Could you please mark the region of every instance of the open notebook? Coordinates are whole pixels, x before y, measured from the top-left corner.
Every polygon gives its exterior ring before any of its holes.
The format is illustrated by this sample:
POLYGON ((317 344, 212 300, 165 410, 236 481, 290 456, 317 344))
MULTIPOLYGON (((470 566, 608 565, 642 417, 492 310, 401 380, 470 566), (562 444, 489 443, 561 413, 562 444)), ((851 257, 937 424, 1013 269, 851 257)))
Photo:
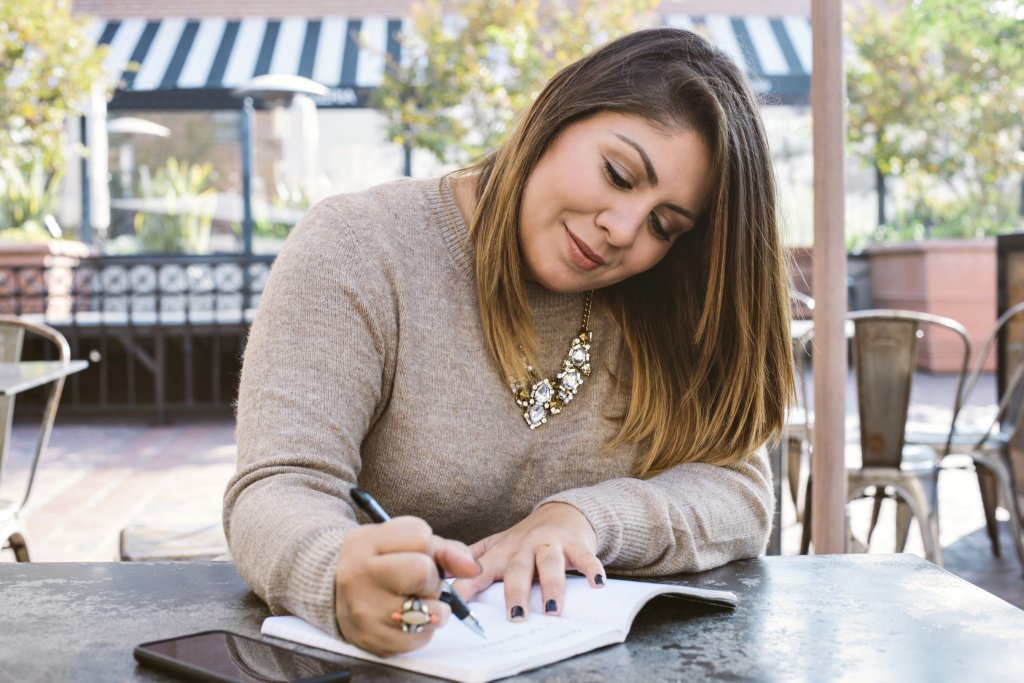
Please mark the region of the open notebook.
POLYGON ((592 589, 583 577, 567 577, 563 614, 558 617, 544 617, 539 586, 535 585, 531 597, 529 618, 526 622, 512 623, 506 619, 503 586, 498 582, 479 594, 469 605, 486 631, 487 639, 482 639, 453 617, 423 648, 405 654, 382 658, 329 635, 299 618, 291 616, 266 618, 262 627, 263 634, 362 659, 464 683, 483 683, 556 662, 600 647, 625 641, 634 617, 647 602, 658 595, 677 595, 693 600, 728 607, 736 606, 737 596, 730 592, 659 583, 607 579, 604 589, 592 589))

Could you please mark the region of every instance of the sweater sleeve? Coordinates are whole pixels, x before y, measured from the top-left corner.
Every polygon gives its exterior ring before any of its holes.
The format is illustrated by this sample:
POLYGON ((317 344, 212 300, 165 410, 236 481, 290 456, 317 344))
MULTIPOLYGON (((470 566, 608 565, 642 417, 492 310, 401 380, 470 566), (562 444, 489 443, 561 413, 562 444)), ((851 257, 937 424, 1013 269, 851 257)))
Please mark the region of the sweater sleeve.
POLYGON ((728 468, 701 463, 682 463, 649 479, 623 478, 610 479, 593 486, 568 490, 545 499, 538 504, 561 502, 573 505, 587 517, 598 535, 598 558, 609 568, 626 575, 650 576, 703 571, 734 560, 755 557, 762 553, 766 545, 775 503, 767 450, 763 446, 750 457, 728 468))
POLYGON ((397 333, 396 292, 381 254, 369 259, 365 239, 355 238, 336 209, 323 203, 312 208, 295 228, 273 266, 246 344, 237 409, 238 465, 224 495, 224 524, 229 546, 238 571, 275 614, 292 613, 338 636, 333 604, 335 567, 344 534, 357 524, 347 493, 360 472, 360 443, 385 403, 393 369, 397 333))

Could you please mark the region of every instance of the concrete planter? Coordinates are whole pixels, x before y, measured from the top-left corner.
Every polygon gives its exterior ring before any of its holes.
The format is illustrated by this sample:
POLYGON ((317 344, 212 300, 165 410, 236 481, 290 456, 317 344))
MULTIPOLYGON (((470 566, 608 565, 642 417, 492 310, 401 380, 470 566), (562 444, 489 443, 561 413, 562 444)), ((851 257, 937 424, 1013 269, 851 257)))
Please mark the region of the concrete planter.
MULTIPOLYGON (((976 355, 996 320, 996 243, 994 239, 971 240, 939 239, 909 243, 870 246, 864 252, 869 262, 873 307, 913 310, 952 318, 965 326, 971 341, 972 352, 976 355)), ((958 370, 957 340, 944 334, 927 335, 921 340, 918 368, 934 372, 954 372, 958 370)), ((990 357, 985 369, 995 370, 995 357, 990 357)))
POLYGON ((67 316, 72 310, 72 289, 74 268, 81 259, 90 255, 90 248, 83 243, 75 241, 55 240, 44 243, 0 243, 0 314, 44 314, 48 316, 67 316))

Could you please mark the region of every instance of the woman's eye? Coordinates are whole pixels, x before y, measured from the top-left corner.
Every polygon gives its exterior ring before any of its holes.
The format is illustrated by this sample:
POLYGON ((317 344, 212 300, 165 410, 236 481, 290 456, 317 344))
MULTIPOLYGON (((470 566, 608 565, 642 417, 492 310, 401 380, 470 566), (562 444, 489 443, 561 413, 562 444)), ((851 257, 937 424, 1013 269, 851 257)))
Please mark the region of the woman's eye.
POLYGON ((605 161, 604 166, 606 175, 611 183, 615 186, 621 189, 632 189, 632 184, 616 170, 612 163, 608 161, 605 161))
POLYGON ((652 232, 656 237, 665 241, 670 241, 671 236, 664 226, 661 220, 656 214, 652 213, 650 219, 650 224, 652 232))

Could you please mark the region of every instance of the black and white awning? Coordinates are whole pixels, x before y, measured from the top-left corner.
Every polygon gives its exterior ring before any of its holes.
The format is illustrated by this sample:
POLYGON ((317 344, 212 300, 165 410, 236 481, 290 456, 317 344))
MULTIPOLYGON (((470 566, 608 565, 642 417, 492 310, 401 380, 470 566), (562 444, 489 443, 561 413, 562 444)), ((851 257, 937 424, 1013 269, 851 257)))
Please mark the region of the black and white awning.
MULTIPOLYGON (((94 20, 90 26, 92 40, 110 46, 104 68, 120 84, 109 107, 113 110, 142 109, 199 109, 238 108, 240 102, 230 92, 253 77, 268 74, 304 75, 330 88, 328 95, 317 100, 320 107, 365 107, 372 91, 381 82, 388 58, 399 60, 403 19, 378 16, 356 18, 340 17, 267 19, 186 18, 94 20)), ((710 15, 704 16, 669 15, 664 23, 699 31, 745 66, 757 90, 769 104, 802 104, 808 102, 811 46, 809 17, 801 16, 776 17, 710 15)))
POLYGON ((665 18, 666 24, 695 31, 729 54, 737 64, 744 65, 755 90, 767 104, 809 104, 812 45, 810 17, 804 16, 792 16, 774 17, 751 15, 740 17, 721 15, 694 16, 670 15, 665 18))
POLYGON ((331 17, 315 19, 303 18, 188 19, 184 18, 96 20, 89 27, 96 42, 111 46, 104 67, 120 83, 109 109, 238 108, 241 103, 230 92, 253 77, 272 73, 304 76, 327 86, 331 92, 317 103, 321 106, 346 107, 367 106, 369 92, 381 82, 388 55, 397 60, 402 20, 384 17, 345 18, 331 17))

